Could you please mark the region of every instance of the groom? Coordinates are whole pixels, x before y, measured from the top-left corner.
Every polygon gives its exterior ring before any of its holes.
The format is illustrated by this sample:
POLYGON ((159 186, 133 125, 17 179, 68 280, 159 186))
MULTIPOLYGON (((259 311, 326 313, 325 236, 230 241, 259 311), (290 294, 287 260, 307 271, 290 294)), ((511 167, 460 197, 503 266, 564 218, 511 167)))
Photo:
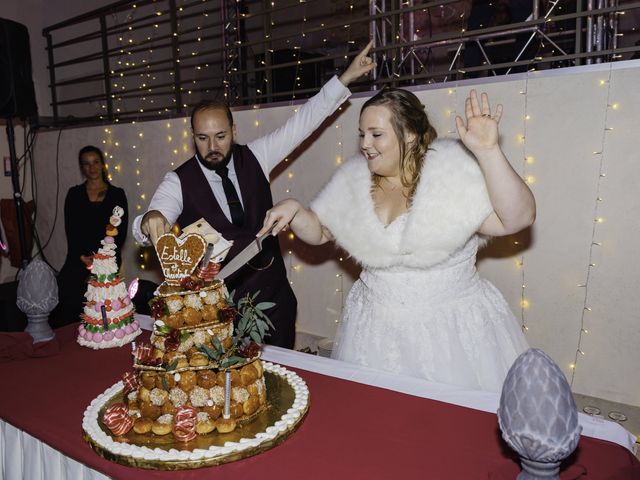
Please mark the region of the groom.
MULTIPOLYGON (((191 118, 192 134, 197 154, 173 171, 167 173, 155 193, 145 214, 136 218, 133 223, 133 236, 142 244, 156 243, 158 237, 169 231, 174 222, 183 227, 203 218, 227 240, 233 240, 234 244, 227 257, 228 261, 255 239, 255 235, 262 226, 265 214, 273 205, 268 176, 273 168, 304 140, 349 97, 350 93, 347 87, 351 82, 372 70, 375 65, 369 56, 371 41, 355 58, 339 79, 335 76, 325 84, 320 92, 310 99, 282 126, 268 134, 245 145, 235 144, 236 129, 231 112, 225 104, 213 101, 202 102, 194 108, 191 118)), ((256 302, 268 301, 277 304, 267 312, 276 329, 267 338, 267 343, 293 349, 295 338, 295 324, 297 301, 288 280, 277 237, 269 236, 263 243, 263 251, 225 280, 229 291, 235 291, 235 299, 260 291, 256 302)))

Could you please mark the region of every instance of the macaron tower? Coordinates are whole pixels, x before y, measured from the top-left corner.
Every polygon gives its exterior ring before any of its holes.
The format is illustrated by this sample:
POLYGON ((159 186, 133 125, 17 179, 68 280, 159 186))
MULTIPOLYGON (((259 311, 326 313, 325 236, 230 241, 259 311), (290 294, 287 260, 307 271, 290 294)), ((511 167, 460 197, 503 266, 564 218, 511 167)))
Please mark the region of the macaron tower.
POLYGON ((114 239, 118 234, 118 227, 121 223, 124 211, 121 207, 116 206, 106 228, 106 234, 97 253, 94 254, 90 277, 85 295, 86 301, 82 317, 82 322, 79 327, 77 340, 80 345, 95 349, 119 347, 129 343, 141 333, 138 323, 134 318, 134 307, 127 290, 125 282, 119 275, 116 257, 117 246, 114 239))

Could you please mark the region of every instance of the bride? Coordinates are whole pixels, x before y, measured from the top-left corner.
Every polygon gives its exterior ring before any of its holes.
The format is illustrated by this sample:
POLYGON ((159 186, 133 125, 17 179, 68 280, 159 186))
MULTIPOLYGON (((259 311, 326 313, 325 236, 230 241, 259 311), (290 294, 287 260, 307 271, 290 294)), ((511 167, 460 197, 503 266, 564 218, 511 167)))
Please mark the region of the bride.
POLYGON ((487 95, 471 91, 465 103, 466 122, 458 116, 455 123, 461 140, 438 139, 423 106, 414 94, 406 90, 385 88, 363 105, 359 119, 360 155, 344 163, 307 209, 294 199, 283 200, 268 211, 260 235, 272 227, 274 236, 288 225, 302 241, 313 244, 335 241, 364 267, 347 298, 333 358, 394 372, 474 389, 498 391, 511 364, 528 346, 519 325, 499 291, 489 282, 479 277, 475 266, 477 249, 483 244, 482 237, 513 234, 531 225, 535 217, 535 201, 530 190, 510 165, 499 146, 498 124, 502 115, 501 104, 492 113, 487 95))

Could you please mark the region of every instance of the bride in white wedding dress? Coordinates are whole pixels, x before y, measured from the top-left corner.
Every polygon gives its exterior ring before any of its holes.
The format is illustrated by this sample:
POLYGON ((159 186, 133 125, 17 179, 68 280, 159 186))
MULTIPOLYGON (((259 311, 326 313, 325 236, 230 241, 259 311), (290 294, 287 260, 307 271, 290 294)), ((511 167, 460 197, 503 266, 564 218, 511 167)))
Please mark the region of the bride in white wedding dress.
POLYGON ((344 163, 307 209, 294 199, 283 200, 268 211, 262 233, 273 226, 274 235, 289 225, 299 238, 313 245, 334 240, 364 267, 348 296, 333 356, 339 359, 389 371, 474 389, 498 391, 511 364, 528 346, 519 325, 499 291, 486 280, 479 278, 475 265, 477 249, 484 236, 499 236, 515 233, 532 224, 535 217, 535 201, 529 189, 509 164, 498 144, 498 124, 502 115, 501 105, 492 114, 486 93, 479 99, 473 89, 465 103, 466 122, 458 116, 456 122, 460 140, 438 140, 419 99, 411 92, 399 89, 385 89, 364 103, 360 116, 360 155, 344 163))

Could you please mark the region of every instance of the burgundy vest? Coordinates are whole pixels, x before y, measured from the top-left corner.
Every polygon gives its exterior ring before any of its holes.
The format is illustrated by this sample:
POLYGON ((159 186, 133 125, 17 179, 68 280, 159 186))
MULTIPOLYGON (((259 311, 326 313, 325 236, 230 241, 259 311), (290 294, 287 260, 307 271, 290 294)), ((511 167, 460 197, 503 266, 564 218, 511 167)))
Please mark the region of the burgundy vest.
MULTIPOLYGON (((244 223, 242 227, 235 226, 223 213, 195 157, 190 159, 175 170, 181 182, 183 202, 183 210, 177 221, 181 228, 203 218, 225 238, 235 241, 227 257, 228 261, 251 242, 262 226, 267 210, 274 206, 269 183, 260 165, 254 155, 246 145, 232 145, 233 160, 244 208, 244 223)), ((263 250, 246 265, 225 280, 230 291, 237 289, 235 300, 240 298, 239 294, 263 289, 265 284, 277 284, 284 282, 288 285, 285 268, 277 238, 269 236, 263 243, 263 250), (269 265, 268 269, 258 270, 269 265)))

